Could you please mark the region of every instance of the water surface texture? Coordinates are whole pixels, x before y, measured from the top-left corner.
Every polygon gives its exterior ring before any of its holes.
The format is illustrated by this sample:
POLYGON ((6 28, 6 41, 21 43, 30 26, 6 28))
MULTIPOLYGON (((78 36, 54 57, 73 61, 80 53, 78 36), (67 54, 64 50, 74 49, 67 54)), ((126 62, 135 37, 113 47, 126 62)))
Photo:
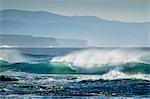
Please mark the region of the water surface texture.
POLYGON ((88 98, 86 97, 93 98, 125 98, 129 97, 138 98, 150 98, 150 81, 150 48, 11 48, 7 49, 1 48, 0 51, 0 77, 1 75, 0 84, 0 97, 5 98, 88 98))

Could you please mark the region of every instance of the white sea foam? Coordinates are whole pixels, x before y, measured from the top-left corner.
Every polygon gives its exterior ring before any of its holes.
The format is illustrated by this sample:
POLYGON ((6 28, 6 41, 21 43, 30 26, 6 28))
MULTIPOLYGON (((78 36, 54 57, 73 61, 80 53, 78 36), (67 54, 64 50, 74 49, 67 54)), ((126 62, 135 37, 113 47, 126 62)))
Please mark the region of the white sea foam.
POLYGON ((22 56, 20 52, 15 50, 0 50, 0 60, 4 60, 9 62, 12 63, 23 62, 27 60, 22 56))
POLYGON ((146 74, 140 74, 142 73, 134 74, 126 74, 120 71, 116 70, 113 70, 107 73, 102 75, 101 78, 102 79, 108 80, 121 79, 137 79, 150 80, 150 75, 146 74))
POLYGON ((51 61, 52 62, 70 62, 77 66, 83 66, 87 68, 90 68, 94 66, 100 66, 104 64, 113 64, 115 65, 116 63, 116 66, 121 63, 122 65, 122 63, 133 62, 144 62, 143 60, 143 56, 148 55, 146 56, 150 56, 150 53, 149 52, 145 52, 133 50, 125 50, 117 49, 111 50, 95 49, 90 49, 86 50, 83 50, 71 53, 65 56, 58 57, 54 57, 51 61))
POLYGON ((140 74, 142 73, 134 74, 126 74, 120 71, 116 70, 111 70, 111 71, 106 73, 102 75, 82 75, 78 76, 77 74, 77 79, 76 80, 77 82, 85 80, 93 80, 93 81, 101 79, 106 80, 110 80, 125 79, 137 79, 150 80, 150 75, 146 74, 140 74))

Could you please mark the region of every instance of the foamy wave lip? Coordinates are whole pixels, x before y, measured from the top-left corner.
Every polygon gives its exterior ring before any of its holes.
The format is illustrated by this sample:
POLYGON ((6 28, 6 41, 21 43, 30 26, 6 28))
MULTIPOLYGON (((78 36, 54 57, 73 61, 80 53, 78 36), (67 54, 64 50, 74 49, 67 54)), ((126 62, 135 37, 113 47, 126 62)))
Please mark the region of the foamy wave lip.
POLYGON ((137 79, 150 80, 150 75, 146 74, 140 74, 142 73, 134 74, 124 74, 124 73, 117 70, 113 70, 107 73, 102 75, 101 78, 102 79, 109 80, 122 79, 137 79))
POLYGON ((79 82, 85 80, 93 80, 93 81, 102 79, 105 80, 110 80, 125 79, 139 79, 146 80, 150 80, 150 75, 146 74, 140 74, 142 73, 134 74, 126 74, 118 70, 112 70, 102 75, 82 75, 76 78, 79 78, 75 81, 79 82))
POLYGON ((119 64, 131 62, 143 62, 142 57, 144 57, 145 54, 150 56, 150 53, 146 52, 142 52, 142 53, 138 51, 134 51, 132 50, 131 52, 124 50, 116 49, 118 50, 110 50, 94 49, 90 49, 88 50, 84 50, 71 53, 65 56, 59 57, 55 57, 50 61, 53 62, 68 62, 72 63, 77 66, 81 66, 83 67, 90 68, 94 66, 101 66, 105 64, 111 64, 115 65, 116 63, 116 66, 119 64))
POLYGON ((28 60, 24 58, 19 51, 13 50, 9 51, 11 50, 0 50, 0 60, 4 60, 11 63, 24 62, 28 60))

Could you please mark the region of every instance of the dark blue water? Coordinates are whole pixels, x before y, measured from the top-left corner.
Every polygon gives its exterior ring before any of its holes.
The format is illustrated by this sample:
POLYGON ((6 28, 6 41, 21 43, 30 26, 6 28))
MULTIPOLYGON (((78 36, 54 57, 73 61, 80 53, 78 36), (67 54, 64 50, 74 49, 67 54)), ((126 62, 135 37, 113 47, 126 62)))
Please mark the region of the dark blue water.
POLYGON ((0 78, 0 97, 3 98, 107 98, 125 98, 129 97, 136 98, 150 98, 150 75, 149 77, 150 71, 150 48, 10 48, 12 49, 0 48, 0 76, 7 78, 6 81, 0 78), (9 77, 9 79, 15 79, 17 80, 7 81, 9 77))

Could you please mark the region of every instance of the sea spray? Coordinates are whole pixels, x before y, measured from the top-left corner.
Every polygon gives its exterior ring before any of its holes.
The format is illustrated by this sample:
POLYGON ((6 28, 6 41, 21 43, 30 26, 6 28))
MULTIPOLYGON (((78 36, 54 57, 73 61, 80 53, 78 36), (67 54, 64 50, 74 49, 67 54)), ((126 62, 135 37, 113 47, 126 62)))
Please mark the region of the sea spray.
POLYGON ((39 74, 99 74, 101 75, 106 73, 112 70, 116 70, 120 71, 124 73, 131 74, 135 74, 140 73, 145 74, 149 74, 150 72, 149 70, 150 64, 140 63, 132 63, 120 64, 118 67, 120 68, 117 68, 117 66, 112 64, 106 64, 99 66, 94 66, 90 68, 85 68, 87 67, 73 65, 72 63, 62 62, 48 62, 32 63, 26 63, 22 62, 18 63, 10 63, 6 61, 1 60, 0 63, 0 71, 7 71, 11 70, 12 71, 25 72, 39 74))
POLYGON ((28 60, 23 56, 22 55, 19 51, 15 50, 0 50, 0 60, 4 60, 11 63, 24 62, 28 60))
POLYGON ((139 51, 129 51, 117 49, 113 50, 109 51, 111 50, 95 49, 89 49, 87 50, 83 50, 71 53, 67 55, 59 57, 58 55, 58 57, 54 57, 51 61, 52 62, 70 62, 77 66, 82 66, 88 68, 90 68, 94 66, 103 66, 103 64, 112 64, 118 66, 118 64, 122 64, 132 62, 145 62, 147 61, 143 60, 145 55, 147 55, 147 57, 150 57, 150 53, 148 52, 142 52, 142 53, 139 51))
POLYGON ((102 75, 100 79, 109 80, 122 79, 137 79, 150 80, 150 75, 148 74, 136 73, 138 74, 126 74, 120 71, 116 70, 113 70, 109 71, 109 72, 102 75))
MULTIPOLYGON (((149 52, 147 51, 134 50, 134 51, 131 50, 129 51, 125 49, 113 49, 109 50, 105 49, 90 49, 86 50, 82 50, 73 52, 64 56, 57 56, 52 58, 52 60, 48 61, 33 62, 27 61, 25 55, 19 52, 14 50, 10 51, 4 50, 6 51, 1 50, 1 54, 0 67, 0 72, 12 71, 17 72, 22 72, 38 74, 86 74, 90 75, 95 74, 102 75, 114 73, 110 71, 118 71, 118 73, 117 77, 119 78, 118 75, 122 75, 122 77, 123 77, 127 78, 128 77, 123 75, 130 75, 129 76, 138 74, 145 75, 150 74, 150 68, 149 70, 150 65, 148 61, 149 58, 145 58, 145 56, 148 57, 150 56, 149 52)), ((40 56, 30 55, 37 58, 40 56)), ((115 78, 116 76, 115 76, 111 78, 115 78)))

